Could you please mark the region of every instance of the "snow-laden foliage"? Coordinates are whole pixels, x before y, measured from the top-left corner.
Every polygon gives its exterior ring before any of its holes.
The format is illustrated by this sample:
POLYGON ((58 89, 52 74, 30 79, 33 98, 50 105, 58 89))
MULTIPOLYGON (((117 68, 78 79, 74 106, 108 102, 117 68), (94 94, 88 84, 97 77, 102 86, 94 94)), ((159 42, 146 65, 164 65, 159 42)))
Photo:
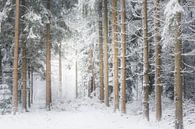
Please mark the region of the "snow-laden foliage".
POLYGON ((184 11, 183 7, 179 4, 178 0, 170 0, 166 6, 165 9, 164 13, 165 17, 165 22, 164 29, 162 34, 163 40, 163 47, 172 47, 174 44, 174 39, 173 41, 174 35, 175 25, 180 24, 177 22, 176 15, 179 13, 184 13, 184 11))
POLYGON ((10 90, 8 85, 6 84, 0 84, 0 113, 3 114, 4 114, 11 111, 11 90, 10 90))

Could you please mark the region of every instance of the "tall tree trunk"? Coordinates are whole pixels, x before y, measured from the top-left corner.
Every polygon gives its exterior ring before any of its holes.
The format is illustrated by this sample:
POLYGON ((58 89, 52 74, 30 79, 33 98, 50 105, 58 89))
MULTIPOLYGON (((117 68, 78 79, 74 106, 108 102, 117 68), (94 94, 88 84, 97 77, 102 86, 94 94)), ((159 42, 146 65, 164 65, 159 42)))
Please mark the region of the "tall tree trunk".
POLYGON ((19 26, 20 12, 19 14, 20 6, 20 0, 16 0, 16 10, 15 14, 16 12, 15 17, 15 40, 14 55, 13 73, 13 81, 12 102, 13 113, 15 114, 18 110, 18 59, 19 43, 19 26))
POLYGON ((104 79, 104 101, 107 107, 108 105, 109 107, 109 90, 108 92, 109 88, 109 75, 108 71, 109 73, 108 64, 108 15, 107 2, 108 2, 107 0, 103 0, 103 13, 104 11, 103 16, 103 57, 104 65, 103 63, 104 79))
POLYGON ((155 34, 154 41, 156 45, 155 50, 155 99, 156 115, 156 120, 159 121, 161 120, 162 113, 161 100, 161 91, 162 93, 161 88, 162 90, 161 85, 160 75, 161 67, 161 61, 160 56, 161 50, 160 41, 161 43, 160 27, 160 4, 159 6, 160 0, 154 0, 154 7, 155 5, 154 12, 154 22, 155 34))
MULTIPOLYGON (((46 34, 47 32, 46 39, 47 37, 46 42, 46 106, 47 110, 51 110, 51 106, 52 102, 51 97, 51 39, 50 28, 50 24, 51 23, 47 23, 46 26, 46 34)), ((50 10, 50 5, 51 1, 49 0, 47 2, 47 9, 50 10)), ((49 22, 50 22, 50 15, 49 17, 49 22)))
MULTIPOLYGON (((27 68, 26 53, 26 33, 27 32, 23 31, 22 42, 23 42, 22 47, 22 107, 24 111, 27 111, 27 90, 26 92, 27 88, 27 68)), ((23 10, 23 15, 25 15, 26 5, 25 0, 22 0, 23 10)), ((25 29, 25 23, 21 24, 23 25, 23 29, 25 29)), ((25 21, 24 17, 23 20, 24 21, 25 21)))
POLYGON ((34 89, 33 82, 33 77, 34 79, 33 72, 33 66, 31 64, 30 70, 31 68, 30 73, 31 74, 30 77, 31 80, 29 80, 30 82, 30 96, 31 100, 30 98, 30 103, 33 104, 34 98, 34 97, 33 93, 34 95, 33 91, 34 93, 33 87, 34 89))
POLYGON ((62 59, 61 46, 62 44, 60 40, 59 42, 59 96, 61 99, 62 95, 62 64, 61 57, 62 59))
POLYGON ((104 79, 103 64, 103 35, 102 30, 103 32, 102 23, 102 5, 103 1, 102 3, 103 0, 100 0, 99 3, 99 45, 100 59, 100 99, 102 103, 104 100, 104 81, 103 83, 104 79))
POLYGON ((2 48, 2 42, 0 45, 0 84, 2 84, 2 52, 1 54, 2 48))
POLYGON ((114 83, 114 109, 115 111, 119 109, 119 92, 118 77, 118 39, 117 35, 118 37, 117 30, 117 0, 112 0, 112 26, 113 36, 112 40, 113 48, 113 73, 114 79, 113 77, 114 83))
POLYGON ((143 106, 144 104, 143 110, 143 114, 145 118, 149 121, 149 66, 148 57, 149 59, 148 50, 148 30, 147 13, 147 0, 143 0, 142 10, 142 14, 143 20, 142 18, 143 30, 143 44, 144 42, 143 48, 144 46, 143 61, 144 64, 143 69, 144 70, 143 73, 144 74, 143 81, 143 91, 144 89, 143 93, 144 95, 143 106))
MULTIPOLYGON (((176 19, 177 23, 175 26, 175 57, 175 91, 174 89, 175 96, 174 101, 175 99, 175 129, 183 129, 183 112, 182 93, 182 72, 181 74, 182 66, 182 58, 181 53, 182 55, 182 49, 181 30, 181 13, 178 12, 176 15, 176 19)), ((180 2, 179 0, 177 1, 180 2)))
POLYGON ((76 93, 76 98, 78 98, 78 67, 77 54, 77 49, 76 52, 76 56, 75 69, 76 83, 75 81, 76 89, 75 87, 76 91, 75 90, 76 93))
POLYGON ((122 27, 122 103, 121 108, 123 113, 126 113, 126 7, 125 0, 121 0, 122 11, 121 11, 122 27))

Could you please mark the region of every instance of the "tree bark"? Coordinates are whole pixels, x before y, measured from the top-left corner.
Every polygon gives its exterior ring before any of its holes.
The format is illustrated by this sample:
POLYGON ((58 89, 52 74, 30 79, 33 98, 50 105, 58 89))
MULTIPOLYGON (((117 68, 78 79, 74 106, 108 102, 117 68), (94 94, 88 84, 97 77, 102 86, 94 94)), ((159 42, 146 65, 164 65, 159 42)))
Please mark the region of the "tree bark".
MULTIPOLYGON (((47 32, 46 39, 46 106, 47 110, 51 110, 52 99, 51 98, 51 39, 50 28, 50 24, 51 23, 47 23, 46 26, 46 34, 47 32)), ((50 10, 50 6, 51 0, 48 0, 47 3, 47 9, 50 10)), ((49 17, 49 22, 50 22, 50 15, 49 17)))
POLYGON ((113 71, 114 80, 113 78, 114 82, 114 109, 115 111, 119 109, 119 92, 118 77, 118 39, 117 35, 118 37, 117 32, 117 0, 112 0, 112 26, 113 36, 112 40, 113 48, 113 69, 114 73, 113 71))
POLYGON ((33 66, 31 64, 31 66, 30 69, 31 67, 30 74, 31 74, 30 77, 31 81, 29 82, 31 83, 30 86, 30 94, 31 98, 30 96, 31 100, 30 98, 30 103, 33 104, 34 98, 34 94, 33 96, 34 92, 34 89, 33 91, 34 86, 33 85, 33 79, 34 81, 33 77, 34 79, 33 70, 33 66))
MULTIPOLYGON (((22 42, 23 42, 22 47, 22 107, 24 111, 27 111, 27 67, 26 52, 26 33, 27 32, 23 31, 22 42)), ((22 0, 23 10, 23 15, 25 15, 26 5, 25 0, 22 0)), ((23 30, 25 27, 25 23, 21 24, 23 25, 23 30)), ((23 20, 24 21, 25 21, 24 17, 23 20)))
POLYGON ((143 53, 144 51, 143 56, 143 71, 144 69, 143 74, 144 74, 143 79, 143 91, 144 99, 143 106, 144 104, 143 110, 143 114, 147 121, 149 121, 149 66, 148 57, 149 59, 148 50, 148 27, 147 16, 148 18, 147 13, 147 0, 143 0, 142 10, 142 14, 143 20, 142 18, 143 30, 143 44, 144 42, 143 46, 144 48, 143 53))
POLYGON ((103 102, 104 100, 104 81, 103 83, 104 79, 103 64, 103 35, 102 30, 103 32, 102 23, 102 5, 103 1, 102 3, 103 0, 100 0, 99 3, 99 44, 100 58, 100 74, 99 72, 100 76, 100 101, 103 102))
POLYGON ((122 103, 121 108, 123 113, 126 113, 126 7, 125 0, 121 0, 122 11, 121 11, 122 27, 122 62, 121 60, 122 64, 122 103))
POLYGON ((154 22, 155 34, 154 41, 156 46, 155 49, 155 96, 156 118, 157 121, 160 121, 162 116, 161 98, 161 92, 162 94, 161 88, 162 90, 161 86, 161 82, 160 78, 161 72, 160 74, 161 68, 161 61, 160 57, 161 49, 160 42, 161 44, 160 26, 160 0, 154 0, 154 22))
POLYGON ((175 99, 175 129, 183 129, 183 108, 182 89, 182 72, 181 74, 182 66, 182 49, 181 30, 181 13, 178 12, 176 15, 176 19, 177 23, 175 27, 175 58, 175 88, 174 92, 175 96, 174 101, 175 99))
POLYGON ((107 4, 107 0, 103 0, 103 13, 104 11, 103 16, 103 63, 104 61, 103 67, 104 71, 103 69, 104 73, 104 101, 107 107, 108 105, 109 107, 109 90, 108 92, 109 88, 109 76, 108 61, 108 13, 107 4))
POLYGON ((62 62, 61 57, 62 59, 61 46, 62 44, 60 40, 59 43, 59 97, 62 98, 62 62))
POLYGON ((78 98, 78 67, 77 54, 77 49, 76 51, 76 56, 75 69, 76 83, 75 81, 76 85, 76 89, 75 87, 76 91, 75 90, 76 93, 76 98, 78 98))
POLYGON ((2 42, 0 45, 0 84, 2 84, 2 52, 1 54, 2 48, 2 42))
POLYGON ((18 59, 19 43, 19 26, 20 12, 19 14, 20 8, 20 0, 16 0, 16 10, 15 14, 16 12, 15 17, 15 40, 14 55, 13 73, 13 84, 12 99, 12 108, 13 108, 12 110, 15 115, 17 111, 18 113, 18 59))

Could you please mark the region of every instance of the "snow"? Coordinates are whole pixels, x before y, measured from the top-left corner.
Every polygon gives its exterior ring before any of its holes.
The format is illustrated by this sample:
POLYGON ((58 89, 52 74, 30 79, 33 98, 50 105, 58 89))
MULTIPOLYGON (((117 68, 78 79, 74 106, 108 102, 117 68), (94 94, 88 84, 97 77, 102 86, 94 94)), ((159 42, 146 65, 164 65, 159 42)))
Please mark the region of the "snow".
MULTIPOLYGON (((128 103, 127 108, 127 114, 122 114, 120 111, 114 112, 112 102, 111 103, 110 107, 106 107, 104 104, 100 103, 96 97, 92 99, 88 98, 83 98, 75 99, 74 69, 75 71, 74 64, 71 64, 72 68, 68 69, 65 68, 65 62, 62 62, 63 70, 63 98, 60 98, 57 96, 58 92, 56 89, 58 89, 58 58, 53 57, 52 64, 52 92, 53 106, 51 111, 45 111, 45 81, 40 78, 35 72, 34 77, 34 103, 30 111, 23 113, 19 113, 16 115, 7 114, 9 115, 0 115, 0 124, 1 129, 174 129, 174 104, 171 100, 163 99, 163 116, 162 121, 158 123, 155 120, 154 105, 153 100, 150 100, 150 122, 144 121, 142 114, 142 105, 140 100, 136 101, 132 103, 128 103)), ((184 129, 195 129, 195 113, 194 106, 191 101, 185 101, 184 108, 184 129)))
MULTIPOLYGON (((113 107, 105 107, 105 105, 100 103, 97 99, 90 99, 84 98, 86 99, 68 100, 54 104, 52 111, 46 111, 41 106, 45 104, 35 100, 35 104, 30 112, 17 114, 18 115, 6 115, 0 116, 0 121, 1 129, 58 129, 65 129, 63 128, 70 129, 166 129, 174 129, 173 125, 172 118, 168 117, 164 119, 160 123, 156 123, 152 118, 150 122, 147 122, 143 119, 141 113, 140 115, 136 114, 129 113, 125 115, 118 112, 113 112, 113 107)), ((194 129, 195 124, 188 124, 184 129, 194 129)), ((165 114, 170 113, 170 111, 174 111, 169 109, 165 114)), ((151 113, 151 116, 154 116, 154 113, 151 113)), ((132 105, 128 105, 128 107, 132 107, 132 105)))
POLYGON ((178 24, 175 17, 177 13, 184 13, 184 11, 183 7, 179 4, 178 0, 170 0, 166 6, 164 11, 165 19, 165 23, 162 34, 163 40, 163 48, 169 47, 173 47, 175 42, 174 42, 173 38, 174 36, 174 32, 173 34, 175 26, 176 25, 178 24))

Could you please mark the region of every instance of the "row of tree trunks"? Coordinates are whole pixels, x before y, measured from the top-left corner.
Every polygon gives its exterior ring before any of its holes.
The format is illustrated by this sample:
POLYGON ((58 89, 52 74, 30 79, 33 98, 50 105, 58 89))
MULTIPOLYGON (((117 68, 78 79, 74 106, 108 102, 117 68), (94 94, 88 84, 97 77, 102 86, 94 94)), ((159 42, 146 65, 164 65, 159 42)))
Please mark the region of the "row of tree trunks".
MULTIPOLYGON (((109 73, 108 65, 109 67, 108 60, 108 10, 107 6, 108 2, 107 0, 104 0, 99 2, 99 6, 100 12, 99 17, 100 21, 99 22, 99 39, 100 59, 100 100, 103 101, 104 99, 104 103, 108 106, 109 106, 109 76, 108 71, 109 73), (103 14, 103 18, 101 12, 101 10, 103 14), (103 41, 103 46, 102 44, 103 41)), ((113 77, 114 83, 114 105, 115 105, 114 109, 115 111, 119 109, 119 92, 118 73, 118 34, 117 23, 118 19, 117 12, 117 2, 116 0, 112 0, 112 26, 113 36, 112 40, 113 50, 113 69, 114 73, 113 77)), ((122 101, 121 105, 122 111, 124 114, 126 111, 126 21, 125 0, 121 0, 121 6, 122 10, 121 14, 122 20, 122 101)))
MULTIPOLYGON (((183 102, 182 79, 182 72, 181 74, 182 66, 182 53, 181 26, 181 14, 182 13, 178 12, 175 17, 177 24, 175 24, 175 84, 174 88, 175 114, 175 129, 183 129, 183 102)), ((160 4, 159 6, 160 1, 159 0, 155 0, 154 3, 155 7, 154 12, 154 21, 155 35, 154 40, 156 45, 155 50, 155 92, 156 120, 160 122, 162 115, 162 108, 161 95, 162 91, 160 78, 161 64, 160 58, 161 48, 160 41, 161 43, 160 28, 160 4)), ((149 83, 149 76, 148 71, 149 67, 148 60, 148 37, 147 8, 147 0, 143 0, 142 16, 143 16, 142 22, 143 24, 143 32, 144 52, 144 58, 143 56, 144 62, 144 75, 143 79, 144 99, 143 105, 144 103, 144 108, 143 113, 145 118, 149 121, 149 93, 148 89, 149 83)), ((177 1, 180 2, 179 0, 177 1)))

